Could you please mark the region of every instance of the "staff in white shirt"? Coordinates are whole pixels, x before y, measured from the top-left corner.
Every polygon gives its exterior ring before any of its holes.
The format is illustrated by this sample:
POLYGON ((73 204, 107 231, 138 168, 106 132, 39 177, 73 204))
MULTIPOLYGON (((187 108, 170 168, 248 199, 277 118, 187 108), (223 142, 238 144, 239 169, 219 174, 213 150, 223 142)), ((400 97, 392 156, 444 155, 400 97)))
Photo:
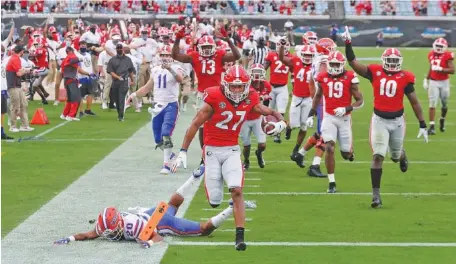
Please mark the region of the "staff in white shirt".
POLYGON ((94 48, 96 48, 100 47, 101 40, 101 36, 97 31, 96 33, 97 28, 97 24, 92 24, 89 29, 90 30, 81 35, 80 40, 87 43, 88 50, 92 51, 91 52, 92 58, 92 63, 93 71, 95 71, 97 67, 98 51, 94 50, 94 48))
POLYGON ((246 40, 243 44, 242 51, 243 49, 243 56, 242 60, 243 62, 244 68, 248 68, 249 61, 249 57, 252 49, 253 49, 257 46, 257 42, 254 39, 254 37, 253 33, 250 33, 248 40, 246 40))
MULTIPOLYGON (((80 86, 81 98, 79 117, 81 117, 85 115, 89 115, 93 116, 96 114, 91 111, 91 108, 94 94, 97 88, 97 80, 85 74, 78 73, 78 77, 80 86), (86 109, 82 113, 82 102, 85 96, 86 98, 86 109)), ((78 58, 80 62, 80 67, 88 74, 93 76, 94 72, 93 68, 92 57, 88 50, 88 46, 86 42, 82 41, 80 44, 80 48, 79 52, 75 52, 75 54, 78 58)))
POLYGON ((157 54, 158 43, 153 39, 148 37, 148 32, 146 28, 141 28, 141 37, 134 40, 130 45, 131 48, 136 49, 142 56, 142 60, 141 64, 139 68, 138 75, 139 80, 138 85, 140 87, 144 86, 150 78, 150 74, 151 64, 155 55, 157 54))

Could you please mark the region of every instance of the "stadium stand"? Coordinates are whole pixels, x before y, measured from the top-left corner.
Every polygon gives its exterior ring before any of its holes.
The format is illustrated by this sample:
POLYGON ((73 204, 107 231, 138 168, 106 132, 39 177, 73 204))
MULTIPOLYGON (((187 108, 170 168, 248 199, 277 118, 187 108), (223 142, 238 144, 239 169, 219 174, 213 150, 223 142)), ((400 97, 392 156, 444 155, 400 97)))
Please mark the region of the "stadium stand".
POLYGON ((408 0, 386 1, 376 1, 360 0, 362 1, 345 0, 344 3, 345 11, 347 15, 385 15, 408 16, 438 16, 455 14, 456 9, 456 1, 430 1, 408 0))

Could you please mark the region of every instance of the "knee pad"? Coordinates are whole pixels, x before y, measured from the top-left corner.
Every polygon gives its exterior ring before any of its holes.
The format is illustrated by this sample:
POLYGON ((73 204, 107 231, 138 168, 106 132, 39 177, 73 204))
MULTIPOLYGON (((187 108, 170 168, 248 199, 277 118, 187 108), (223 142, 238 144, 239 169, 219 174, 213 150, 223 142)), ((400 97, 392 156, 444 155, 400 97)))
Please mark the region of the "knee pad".
POLYGON ((168 149, 173 148, 173 144, 171 139, 172 138, 168 136, 164 136, 163 139, 163 147, 164 149, 168 149))
POLYGON ((378 154, 374 154, 373 157, 373 161, 381 162, 385 159, 384 158, 383 156, 378 154))

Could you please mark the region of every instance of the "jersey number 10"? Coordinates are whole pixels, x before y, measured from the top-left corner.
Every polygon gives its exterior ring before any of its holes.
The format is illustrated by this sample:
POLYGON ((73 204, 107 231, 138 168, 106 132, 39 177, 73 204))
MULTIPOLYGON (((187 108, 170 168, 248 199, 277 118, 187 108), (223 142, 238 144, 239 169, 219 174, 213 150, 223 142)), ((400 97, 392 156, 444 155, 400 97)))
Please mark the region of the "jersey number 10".
POLYGON ((394 80, 388 80, 387 82, 386 78, 382 78, 380 81, 380 94, 381 96, 394 97, 396 94, 397 86, 397 82, 394 80))

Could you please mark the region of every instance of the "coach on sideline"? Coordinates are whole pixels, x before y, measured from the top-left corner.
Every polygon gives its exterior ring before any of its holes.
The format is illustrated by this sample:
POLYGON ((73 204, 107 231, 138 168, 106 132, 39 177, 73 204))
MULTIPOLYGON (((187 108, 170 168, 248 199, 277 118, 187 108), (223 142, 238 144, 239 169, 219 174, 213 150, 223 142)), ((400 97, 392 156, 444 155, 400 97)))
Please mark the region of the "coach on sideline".
POLYGON ((122 44, 117 44, 116 49, 117 55, 110 60, 107 67, 107 73, 111 75, 113 80, 112 87, 111 87, 114 100, 115 101, 118 114, 118 120, 123 122, 124 118, 125 98, 130 86, 135 84, 135 76, 136 72, 132 61, 129 57, 125 55, 122 44))
POLYGON ((10 57, 5 69, 6 70, 7 88, 8 93, 10 97, 11 103, 11 119, 12 125, 10 128, 10 132, 28 131, 33 131, 34 129, 29 126, 27 108, 28 104, 27 99, 24 92, 21 87, 21 76, 25 75, 30 73, 31 69, 26 69, 22 67, 21 57, 24 53, 25 49, 22 45, 16 45, 13 51, 15 53, 10 57), (17 116, 20 116, 22 124, 18 130, 15 124, 17 116))

